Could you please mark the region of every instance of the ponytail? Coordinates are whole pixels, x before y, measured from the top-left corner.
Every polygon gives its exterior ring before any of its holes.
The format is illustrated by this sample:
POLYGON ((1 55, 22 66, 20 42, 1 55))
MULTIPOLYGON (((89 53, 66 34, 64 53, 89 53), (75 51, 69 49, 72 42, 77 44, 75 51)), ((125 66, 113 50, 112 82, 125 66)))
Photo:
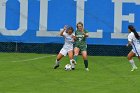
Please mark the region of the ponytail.
POLYGON ((128 29, 130 29, 130 31, 134 33, 135 38, 138 40, 140 40, 140 36, 139 35, 136 31, 134 27, 131 25, 130 26, 129 24, 128 29))

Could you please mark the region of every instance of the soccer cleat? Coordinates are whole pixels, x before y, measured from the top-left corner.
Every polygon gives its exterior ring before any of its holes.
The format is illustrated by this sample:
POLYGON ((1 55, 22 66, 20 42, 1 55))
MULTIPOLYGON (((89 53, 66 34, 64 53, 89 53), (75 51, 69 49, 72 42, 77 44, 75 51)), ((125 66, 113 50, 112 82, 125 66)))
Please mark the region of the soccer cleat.
POLYGON ((75 60, 72 60, 72 62, 75 66, 77 64, 75 60))
POLYGON ((136 67, 134 67, 130 70, 133 71, 139 68, 136 67))
POLYGON ((89 71, 89 69, 87 68, 84 69, 87 71, 89 71))
POLYGON ((57 69, 59 66, 60 65, 56 65, 55 64, 54 69, 57 69))
POLYGON ((75 70, 75 68, 72 68, 72 70, 75 70))

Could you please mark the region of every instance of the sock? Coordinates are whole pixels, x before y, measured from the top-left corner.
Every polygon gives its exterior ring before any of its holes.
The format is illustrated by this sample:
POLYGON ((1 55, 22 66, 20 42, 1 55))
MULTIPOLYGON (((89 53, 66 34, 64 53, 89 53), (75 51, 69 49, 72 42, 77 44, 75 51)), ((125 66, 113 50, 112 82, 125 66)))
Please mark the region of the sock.
POLYGON ((77 55, 74 55, 74 59, 77 63, 77 55))
POLYGON ((70 62, 72 68, 75 68, 75 65, 72 63, 73 59, 71 59, 70 62))
POLYGON ((137 67, 136 66, 135 63, 133 59, 129 60, 130 63, 133 68, 137 67))
POLYGON ((59 65, 60 62, 56 59, 56 65, 59 65))
POLYGON ((86 68, 88 68, 88 60, 84 60, 85 69, 86 68))

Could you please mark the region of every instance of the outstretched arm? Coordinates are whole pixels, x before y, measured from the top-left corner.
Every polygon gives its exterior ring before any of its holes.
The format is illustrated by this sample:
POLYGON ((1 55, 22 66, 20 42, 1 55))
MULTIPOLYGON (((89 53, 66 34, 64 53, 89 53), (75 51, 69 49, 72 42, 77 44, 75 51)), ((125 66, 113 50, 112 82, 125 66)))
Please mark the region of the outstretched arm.
POLYGON ((64 30, 65 32, 67 28, 66 24, 61 32, 60 30, 60 36, 63 36, 64 30))

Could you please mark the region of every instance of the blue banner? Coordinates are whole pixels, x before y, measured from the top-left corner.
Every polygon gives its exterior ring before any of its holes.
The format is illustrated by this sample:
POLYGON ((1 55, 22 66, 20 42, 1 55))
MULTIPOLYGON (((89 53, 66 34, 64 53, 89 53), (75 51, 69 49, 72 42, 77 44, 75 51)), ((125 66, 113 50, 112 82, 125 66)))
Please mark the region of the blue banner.
POLYGON ((110 45, 125 45, 127 42, 128 28, 126 27, 130 24, 131 24, 135 26, 138 33, 140 30, 140 0, 0 0, 0 42, 13 42, 34 43, 63 43, 64 39, 63 38, 59 36, 59 32, 63 27, 64 25, 68 25, 72 26, 76 31, 76 23, 80 21, 84 23, 84 28, 88 30, 89 32, 89 36, 87 40, 88 45, 89 44, 110 45))

